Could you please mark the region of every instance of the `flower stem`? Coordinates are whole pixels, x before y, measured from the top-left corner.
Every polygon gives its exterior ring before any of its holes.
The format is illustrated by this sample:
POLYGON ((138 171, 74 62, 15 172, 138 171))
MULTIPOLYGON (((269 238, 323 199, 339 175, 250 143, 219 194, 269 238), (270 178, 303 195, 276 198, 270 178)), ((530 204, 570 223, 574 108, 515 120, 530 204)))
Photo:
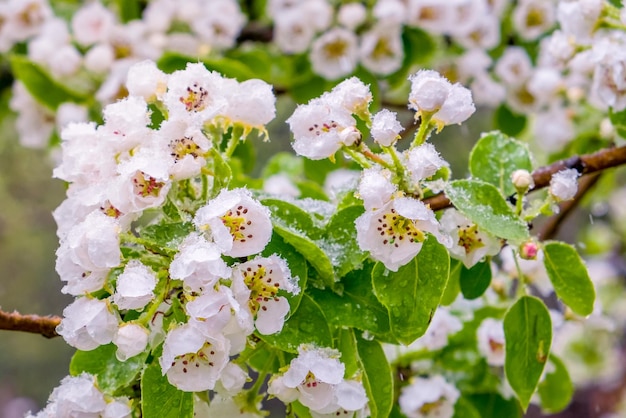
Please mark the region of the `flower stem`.
POLYGON ((434 114, 434 113, 430 112, 421 112, 421 122, 418 130, 416 134, 410 147, 411 149, 423 144, 426 140, 432 129, 430 122, 434 114))

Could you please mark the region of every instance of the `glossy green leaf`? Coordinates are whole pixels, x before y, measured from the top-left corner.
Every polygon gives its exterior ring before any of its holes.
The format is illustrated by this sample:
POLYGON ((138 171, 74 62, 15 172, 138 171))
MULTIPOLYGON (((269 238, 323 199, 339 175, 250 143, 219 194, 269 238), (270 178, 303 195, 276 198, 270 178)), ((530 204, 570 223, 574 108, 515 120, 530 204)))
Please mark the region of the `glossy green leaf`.
POLYGON ((446 286, 449 274, 449 257, 447 249, 433 237, 429 236, 418 255, 410 262, 395 272, 387 270, 382 263, 377 263, 372 272, 373 287, 377 298, 387 309, 389 313, 392 333, 402 344, 409 344, 424 334, 438 306, 446 286))
POLYGON ((460 271, 460 289, 466 299, 472 300, 482 296, 489 286, 491 282, 492 276, 491 266, 488 260, 477 264, 468 269, 462 265, 460 271))
POLYGON ((302 158, 287 152, 279 152, 270 158, 263 169, 262 173, 262 177, 265 178, 278 174, 284 174, 293 179, 295 179, 304 176, 304 162, 302 158))
POLYGON ((65 102, 82 102, 86 100, 86 97, 79 93, 72 90, 56 81, 52 77, 47 71, 37 64, 31 61, 26 56, 14 55, 10 57, 11 69, 15 78, 22 82, 30 94, 41 104, 51 110, 55 111, 59 105, 65 102))
POLYGON ((595 290, 586 268, 576 249, 567 243, 553 241, 547 243, 543 246, 544 262, 546 270, 558 297, 576 313, 582 316, 587 316, 593 312, 595 297, 595 290))
POLYGON ((543 411, 551 414, 559 412, 566 408, 571 401, 574 391, 574 387, 566 367, 559 358, 551 354, 549 360, 554 369, 550 372, 546 373, 544 378, 539 385, 538 390, 539 396, 541 400, 541 407, 543 411))
POLYGON ((283 328, 280 333, 269 335, 259 335, 260 338, 271 345, 285 351, 297 353, 297 349, 300 344, 311 343, 320 347, 332 347, 332 337, 327 320, 318 304, 305 294, 302 298, 299 308, 285 323, 283 328))
POLYGON ((511 175, 515 170, 522 169, 532 171, 532 165, 530 153, 526 145, 497 131, 483 135, 475 145, 470 155, 469 166, 473 178, 485 181, 497 187, 504 196, 510 196, 516 192, 511 180, 511 175))
POLYGON ((363 372, 363 383, 369 400, 370 418, 388 417, 393 406, 394 397, 394 393, 392 372, 381 345, 378 341, 364 339, 358 331, 355 335, 355 339, 358 356, 358 361, 363 372))
POLYGON ((114 394, 116 390, 123 388, 129 385, 136 379, 143 368, 148 353, 143 353, 133 357, 124 362, 118 361, 115 355, 117 348, 113 343, 101 346, 91 351, 77 351, 72 358, 70 364, 69 371, 72 376, 76 376, 84 372, 92 374, 96 376, 100 388, 107 393, 114 394))
POLYGON ((505 134, 511 136, 515 136, 521 133, 524 129, 527 122, 527 118, 525 115, 514 113, 509 107, 503 104, 498 107, 494 113, 494 126, 505 134))
POLYGON ((141 396, 142 418, 192 418, 194 415, 193 392, 184 392, 171 385, 168 381, 166 376, 162 376, 161 367, 156 361, 145 369, 141 379, 141 396))
POLYGON ((340 295, 327 289, 322 290, 313 288, 307 290, 308 294, 318 303, 329 323, 337 327, 352 327, 369 333, 386 341, 394 340, 390 331, 389 316, 386 308, 378 300, 373 293, 371 276, 372 264, 368 264, 361 270, 355 270, 346 275, 339 283, 343 288, 340 295))
POLYGON ((312 239, 316 239, 322 234, 322 230, 315 222, 310 213, 298 206, 289 202, 274 198, 262 199, 260 202, 270 210, 274 223, 282 225, 300 233, 312 239))
POLYGON ((138 0, 114 0, 117 6, 118 12, 120 19, 123 23, 127 23, 133 20, 141 18, 141 12, 138 0))
POLYGON ((322 247, 330 259, 335 269, 336 277, 342 277, 362 264, 367 257, 367 253, 361 250, 356 238, 357 234, 356 230, 355 221, 364 211, 363 206, 352 206, 339 211, 332 217, 325 229, 325 234, 322 247))
POLYGON ((529 296, 523 296, 512 306, 506 314, 504 320, 505 348, 505 371, 508 382, 516 394, 521 405, 525 411, 538 384, 550 352, 552 337, 552 330, 551 319, 547 307, 540 299, 529 296))
POLYGON ((450 183, 446 190, 446 194, 456 208, 485 231, 495 236, 506 239, 518 241, 526 239, 529 235, 527 225, 515 214, 513 210, 506 202, 496 187, 488 183, 478 180, 455 180, 450 183))

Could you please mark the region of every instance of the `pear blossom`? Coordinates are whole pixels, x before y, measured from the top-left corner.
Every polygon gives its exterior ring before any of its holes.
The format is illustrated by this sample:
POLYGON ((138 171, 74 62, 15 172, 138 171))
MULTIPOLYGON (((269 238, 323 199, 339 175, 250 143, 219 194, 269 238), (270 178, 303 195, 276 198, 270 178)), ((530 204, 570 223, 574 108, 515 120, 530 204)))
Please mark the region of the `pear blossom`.
POLYGON ((146 102, 150 102, 156 99, 162 99, 167 87, 168 75, 159 70, 154 62, 150 60, 146 60, 137 63, 129 69, 127 77, 126 86, 131 96, 138 96, 143 97, 146 102))
POLYGON ((441 168, 449 164, 441 157, 432 144, 429 143, 425 143, 417 147, 409 149, 402 154, 405 160, 405 165, 413 182, 418 183, 433 176, 441 168))
POLYGON ((577 179, 579 175, 578 171, 574 169, 564 169, 552 175, 552 177, 550 181, 549 190, 550 195, 557 201, 572 200, 577 193, 578 187, 577 179))
POLYGON ((47 146, 54 128, 53 117, 50 111, 35 100, 26 89, 26 88, 21 82, 17 81, 12 85, 12 95, 8 106, 14 111, 18 113, 16 124, 16 128, 19 135, 19 140, 21 145, 29 148, 40 149, 47 146))
POLYGON ((222 253, 219 247, 215 244, 208 241, 202 236, 198 234, 192 233, 183 240, 179 247, 179 251, 171 262, 169 271, 172 278, 183 280, 185 288, 194 291, 201 291, 202 289, 211 287, 221 278, 225 278, 230 277, 231 271, 221 257, 222 253))
MULTIPOLYGON (((49 398, 47 407, 35 416, 45 418, 51 417, 55 418, 81 416, 94 416, 99 417, 104 411, 107 405, 104 395, 98 388, 96 384, 95 376, 85 373, 75 376, 67 376, 61 380, 60 385, 54 389, 49 398)), ((130 410, 127 416, 130 416, 130 410)))
POLYGON ((104 74, 111 70, 115 63, 115 51, 112 45, 106 43, 102 43, 96 45, 89 49, 84 56, 83 63, 86 70, 99 74, 104 74))
POLYGON ((408 348, 409 349, 424 348, 431 351, 435 351, 445 347, 448 343, 448 337, 458 332, 464 327, 460 319, 450 313, 448 309, 440 306, 435 312, 430 323, 428 328, 423 336, 414 341, 408 348))
POLYGON ((492 318, 486 318, 477 329, 477 336, 478 348, 481 354, 486 357, 487 363, 492 366, 503 366, 505 359, 505 341, 503 325, 503 321, 492 318))
POLYGON ((313 42, 309 58, 314 72, 322 76, 327 79, 332 80, 345 76, 353 72, 358 62, 358 40, 356 36, 352 31, 342 28, 334 28, 327 31, 313 42))
POLYGON ((454 414, 454 406, 460 396, 459 390, 445 380, 442 376, 438 375, 426 378, 418 377, 412 379, 410 385, 402 388, 399 399, 398 399, 401 411, 409 418, 451 418, 454 414))
POLYGON ((282 11, 276 15, 273 40, 281 51, 288 54, 299 53, 305 52, 308 48, 313 40, 317 30, 314 23, 304 11, 302 7, 295 7, 282 11))
POLYGON ((362 35, 359 52, 360 60, 363 66, 375 74, 384 75, 388 75, 393 73, 401 68, 404 57, 404 53, 402 41, 402 27, 398 24, 394 22, 384 21, 379 21, 369 30, 362 35))
POLYGON ((304 105, 299 105, 287 121, 294 136, 294 141, 292 145, 297 154, 316 160, 331 157, 344 145, 341 133, 345 130, 352 131, 356 125, 356 121, 347 110, 322 99, 315 99, 304 105))
POLYGON ((523 85, 530 76, 532 72, 532 64, 527 53, 523 48, 515 46, 510 46, 505 49, 503 54, 499 59, 495 67, 495 74, 507 85, 512 87, 523 85))
POLYGON ((62 241, 60 246, 56 253, 58 258, 68 257, 73 263, 87 271, 93 271, 106 270, 119 265, 121 260, 119 235, 120 229, 119 223, 114 219, 98 211, 94 211, 87 216, 84 220, 73 227, 62 241))
POLYGON ((285 260, 276 255, 272 255, 268 257, 259 257, 233 267, 233 279, 232 288, 236 298, 242 306, 246 306, 255 318, 255 325, 260 334, 267 335, 276 333, 281 330, 290 307, 286 297, 277 295, 280 289, 292 294, 297 294, 300 290, 297 283, 293 278, 285 260))
POLYGON ((400 197, 392 200, 377 210, 369 210, 356 219, 357 239, 360 248, 364 251, 369 251, 372 258, 382 262, 388 270, 396 271, 416 256, 421 249, 427 232, 433 234, 438 241, 447 247, 451 246, 452 242, 450 237, 441 232, 440 226, 435 217, 433 212, 420 201, 416 199, 405 197, 400 197))
POLYGON ((382 146, 391 146, 399 137, 399 133, 404 129, 398 120, 395 112, 392 112, 387 109, 383 109, 374 115, 370 132, 374 140, 382 146))
POLYGON ((149 331, 144 327, 138 324, 130 323, 121 324, 113 338, 112 342, 117 346, 116 357, 119 361, 124 361, 139 354, 144 351, 148 343, 149 331))
POLYGON ((339 9, 337 16, 338 22, 343 26, 350 30, 354 30, 360 25, 366 21, 367 15, 367 8, 363 4, 356 2, 343 4, 339 9))
POLYGON ((348 193, 351 193, 356 188, 361 173, 355 170, 343 169, 337 169, 339 170, 334 170, 328 173, 324 181, 323 188, 325 192, 331 201, 336 201, 340 199, 348 193))
POLYGON ((115 314, 111 310, 107 300, 100 300, 87 297, 79 297, 71 304, 64 309, 63 314, 63 319, 56 329, 57 333, 62 336, 68 344, 78 349, 85 351, 89 351, 94 349, 101 345, 105 345, 111 342, 118 328, 118 320, 115 314))
POLYGON ((276 98, 272 90, 272 86, 264 81, 257 79, 252 79, 235 84, 227 96, 228 105, 222 113, 222 116, 229 122, 242 125, 248 129, 256 128, 263 131, 266 124, 273 120, 276 114, 276 98))
POLYGON ((571 0, 569 1, 559 1, 557 8, 557 19, 563 32, 567 34, 572 35, 576 38, 576 42, 580 44, 588 44, 592 38, 591 36, 599 20, 603 7, 603 0, 571 0))
MULTIPOLYGON (((233 396, 242 391, 244 385, 249 378, 248 374, 239 366, 229 362, 225 367, 216 388, 217 393, 233 396)), ((212 399, 211 403, 213 403, 212 399)))
POLYGON ((168 332, 163 347, 163 352, 159 360, 163 375, 167 375, 168 382, 182 391, 197 392, 208 390, 212 390, 215 386, 228 362, 229 341, 221 335, 209 335, 203 332, 201 327, 193 320, 168 332))
POLYGON ((156 286, 157 280, 156 276, 152 270, 137 260, 131 260, 126 266, 122 274, 118 277, 116 285, 116 290, 113 296, 114 303, 121 309, 141 309, 147 305, 154 297, 154 290, 156 286))
POLYGON ((223 49, 232 47, 235 43, 236 39, 245 23, 246 19, 241 10, 237 1, 233 0, 221 0, 215 1, 204 2, 202 10, 190 20, 192 30, 204 41, 216 48, 223 49))
POLYGON ((532 40, 536 39, 551 28, 554 24, 556 20, 556 11, 553 3, 540 0, 522 0, 516 6, 512 15, 514 25, 516 30, 524 40, 532 40))
POLYGON ((206 231, 217 245, 223 250, 224 254, 234 257, 242 257, 256 254, 262 251, 270 240, 272 232, 269 210, 251 197, 250 192, 246 189, 223 190, 218 196, 196 212, 194 223, 201 231, 206 231))
POLYGON ((455 209, 452 208, 445 211, 440 220, 443 230, 452 237, 453 245, 449 248, 450 254, 453 258, 458 259, 463 262, 466 267, 470 268, 479 262, 486 256, 496 255, 500 252, 501 244, 500 240, 481 230, 477 226, 455 209))
POLYGON ((364 207, 368 210, 375 210, 380 208, 390 201, 398 189, 396 184, 392 182, 392 174, 388 169, 374 168, 365 169, 362 173, 358 188, 358 195, 363 201, 364 207))
POLYGON ((353 114, 365 119, 369 116, 369 106, 373 98, 369 85, 367 85, 357 77, 351 77, 343 81, 333 88, 330 93, 325 93, 323 98, 333 104, 336 104, 353 114))
POLYGON ((198 327, 201 327, 204 332, 214 335, 230 333, 240 333, 244 339, 253 332, 254 328, 252 315, 235 297, 231 288, 227 286, 217 285, 210 288, 203 289, 199 295, 187 303, 185 307, 188 315, 195 320, 198 327))
POLYGON ((85 46, 100 42, 107 41, 112 34, 113 28, 116 23, 116 17, 110 10, 103 6, 100 2, 96 1, 87 4, 79 9, 72 17, 72 31, 75 38, 78 43, 85 46))
POLYGON ((208 71, 204 65, 199 63, 188 63, 185 69, 176 71, 169 76, 168 87, 163 100, 170 114, 170 119, 179 118, 187 118, 198 119, 202 122, 209 122, 226 108, 227 102, 224 90, 224 79, 218 73, 208 71))
POLYGON ((328 348, 318 348, 302 344, 298 349, 298 357, 292 360, 287 371, 282 375, 276 377, 270 381, 268 392, 287 403, 297 400, 305 406, 314 411, 322 410, 333 402, 335 386, 343 381, 345 366, 338 360, 339 352, 328 348))

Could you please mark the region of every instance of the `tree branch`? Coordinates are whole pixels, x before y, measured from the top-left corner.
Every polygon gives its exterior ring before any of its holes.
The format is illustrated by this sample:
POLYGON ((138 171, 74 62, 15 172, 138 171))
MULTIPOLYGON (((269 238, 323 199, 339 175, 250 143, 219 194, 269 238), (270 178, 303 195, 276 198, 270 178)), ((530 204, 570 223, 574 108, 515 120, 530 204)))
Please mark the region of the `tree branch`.
POLYGON ((61 317, 55 316, 23 315, 15 311, 11 313, 0 310, 0 330, 5 330, 20 331, 40 334, 47 338, 52 338, 60 335, 56 331, 56 327, 61 321, 61 317))
MULTIPOLYGON (((564 169, 573 168, 577 170, 581 175, 595 173, 603 170, 621 165, 626 164, 626 146, 604 149, 595 153, 572 157, 567 159, 561 160, 547 166, 539 168, 532 173, 533 178, 535 185, 530 191, 538 190, 548 186, 553 174, 564 169)), ((430 198, 424 199, 424 203, 430 206, 431 210, 442 210, 453 205, 443 192, 430 198)))

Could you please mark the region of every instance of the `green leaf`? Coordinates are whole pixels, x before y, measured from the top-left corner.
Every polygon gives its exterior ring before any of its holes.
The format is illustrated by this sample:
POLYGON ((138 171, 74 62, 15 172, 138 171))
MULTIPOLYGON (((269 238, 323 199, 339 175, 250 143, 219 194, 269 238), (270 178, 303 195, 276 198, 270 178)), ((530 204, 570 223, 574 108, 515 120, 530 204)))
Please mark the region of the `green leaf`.
POLYGON ((262 177, 266 178, 276 174, 285 174, 291 178, 294 179, 304 176, 304 163, 302 158, 287 152, 279 152, 270 158, 266 164, 262 172, 262 177))
POLYGON ((143 367, 148 354, 146 352, 130 358, 124 362, 118 361, 115 355, 117 348, 113 343, 101 346, 91 351, 77 351, 72 358, 70 364, 69 371, 72 376, 76 376, 84 372, 95 375, 100 389, 109 394, 114 394, 117 390, 130 385, 136 380, 143 367))
POLYGON ((554 367, 554 370, 546 374, 543 380, 539 385, 538 390, 539 396, 541 400, 541 406, 543 411, 551 414, 559 412, 566 408, 569 404, 574 393, 574 387, 566 367, 560 359, 552 354, 550 354, 549 361, 554 367))
POLYGON ((616 112, 611 108, 609 110, 609 117, 612 124, 615 128, 620 137, 626 137, 626 109, 616 112))
POLYGON ((360 333, 355 333, 355 339, 359 363, 363 372, 363 383, 369 400, 370 418, 384 417, 388 417, 393 406, 394 394, 393 379, 391 369, 380 343, 376 341, 371 341, 364 339, 360 333))
POLYGON ((483 418, 482 416, 471 402, 464 397, 460 397, 454 406, 454 413, 453 418, 483 418))
MULTIPOLYGON (((226 77, 234 78, 240 81, 256 78, 255 73, 243 63, 233 59, 223 57, 221 58, 208 58, 200 61, 209 71, 216 71, 226 77)), ((158 68, 167 73, 171 73, 175 71, 185 69, 188 63, 197 63, 198 59, 193 57, 171 52, 166 52, 157 62, 158 68)))
POLYGON ((261 200, 261 203, 270 210, 274 223, 284 226, 301 233, 314 240, 320 236, 322 231, 315 223, 309 212, 291 203, 279 199, 271 198, 261 200))
POLYGON ((466 299, 471 300, 475 299, 483 295, 491 283, 492 275, 491 267, 489 261, 478 263, 469 269, 462 265, 460 273, 460 289, 466 299))
POLYGON ((177 250, 182 241, 194 230, 193 224, 189 222, 178 222, 174 223, 162 223, 151 225, 141 228, 140 233, 142 238, 153 242, 160 247, 175 250, 177 250))
POLYGON ((469 165, 470 171, 473 177, 491 184, 497 187, 504 196, 508 196, 514 194, 516 190, 511 180, 511 175, 515 170, 522 169, 532 171, 532 164, 529 150, 526 145, 501 133, 496 131, 483 135, 476 144, 470 154, 469 165))
POLYGON ((371 276, 372 264, 370 263, 361 270, 355 270, 346 275, 338 284, 344 286, 341 295, 328 289, 318 289, 312 288, 307 290, 308 294, 318 303, 329 323, 337 327, 352 327, 369 333, 377 337, 390 342, 394 340, 390 332, 389 315, 386 308, 378 300, 373 293, 371 276))
POLYGON ((528 238, 529 234, 527 225, 515 214, 513 210, 506 202, 496 187, 488 183, 478 180, 455 180, 450 183, 446 190, 446 195, 457 209, 486 232, 498 237, 515 241, 521 241, 528 238))
POLYGON ((524 129, 527 122, 527 118, 525 115, 514 113, 509 107, 503 104, 497 108, 494 114, 494 126, 505 134, 511 136, 515 136, 521 133, 524 129))
POLYGON ((479 413, 480 418, 521 418, 522 414, 519 407, 514 399, 504 399, 499 393, 486 393, 484 394, 477 394, 471 395, 467 398, 474 406, 479 413))
POLYGON ((442 297, 440 304, 444 306, 448 306, 452 304, 456 299, 460 291, 460 275, 461 269, 463 265, 461 261, 454 259, 450 259, 450 272, 446 288, 442 297))
POLYGON ((138 0, 115 0, 119 13, 120 19, 123 23, 127 23, 132 20, 138 19, 142 18, 141 17, 140 9, 138 0))
POLYGON ((529 296, 523 296, 511 307, 505 316, 504 321, 505 347, 505 371, 507 379, 525 411, 528 407, 531 398, 538 384, 550 351, 552 336, 552 330, 551 319, 547 308, 540 299, 529 296))
POLYGON ((584 264, 575 248, 566 243, 553 241, 544 244, 543 248, 544 258, 544 265, 558 297, 576 313, 582 316, 587 316, 593 312, 595 297, 595 289, 584 264))
POLYGON ((336 272, 336 277, 342 277, 362 264, 367 257, 367 253, 362 251, 356 239, 357 234, 356 231, 355 221, 364 211, 363 206, 352 206, 339 211, 332 217, 325 229, 325 237, 322 247, 331 260, 336 272))
POLYGON ((193 392, 184 392, 171 385, 168 381, 166 376, 162 375, 161 368, 158 362, 154 362, 144 370, 141 380, 141 394, 142 418, 193 418, 194 414, 193 392))
POLYGON ((447 249, 433 237, 429 236, 418 255, 410 262, 396 272, 388 271, 382 263, 377 263, 372 272, 373 288, 378 299, 388 309, 392 333, 400 342, 407 345, 424 334, 438 306, 446 286, 449 274, 449 257, 447 249))
POLYGON ((50 74, 44 69, 24 56, 18 55, 12 55, 10 59, 11 68, 15 78, 22 82, 28 91, 39 103, 55 112, 59 105, 65 102, 84 102, 87 98, 81 94, 70 89, 54 80, 50 74))
POLYGON ((269 335, 259 335, 260 338, 269 344, 284 351, 297 353, 297 349, 300 344, 312 343, 320 347, 332 347, 333 343, 331 333, 326 319, 318 304, 305 294, 302 298, 299 308, 285 323, 283 328, 280 333, 269 335))

